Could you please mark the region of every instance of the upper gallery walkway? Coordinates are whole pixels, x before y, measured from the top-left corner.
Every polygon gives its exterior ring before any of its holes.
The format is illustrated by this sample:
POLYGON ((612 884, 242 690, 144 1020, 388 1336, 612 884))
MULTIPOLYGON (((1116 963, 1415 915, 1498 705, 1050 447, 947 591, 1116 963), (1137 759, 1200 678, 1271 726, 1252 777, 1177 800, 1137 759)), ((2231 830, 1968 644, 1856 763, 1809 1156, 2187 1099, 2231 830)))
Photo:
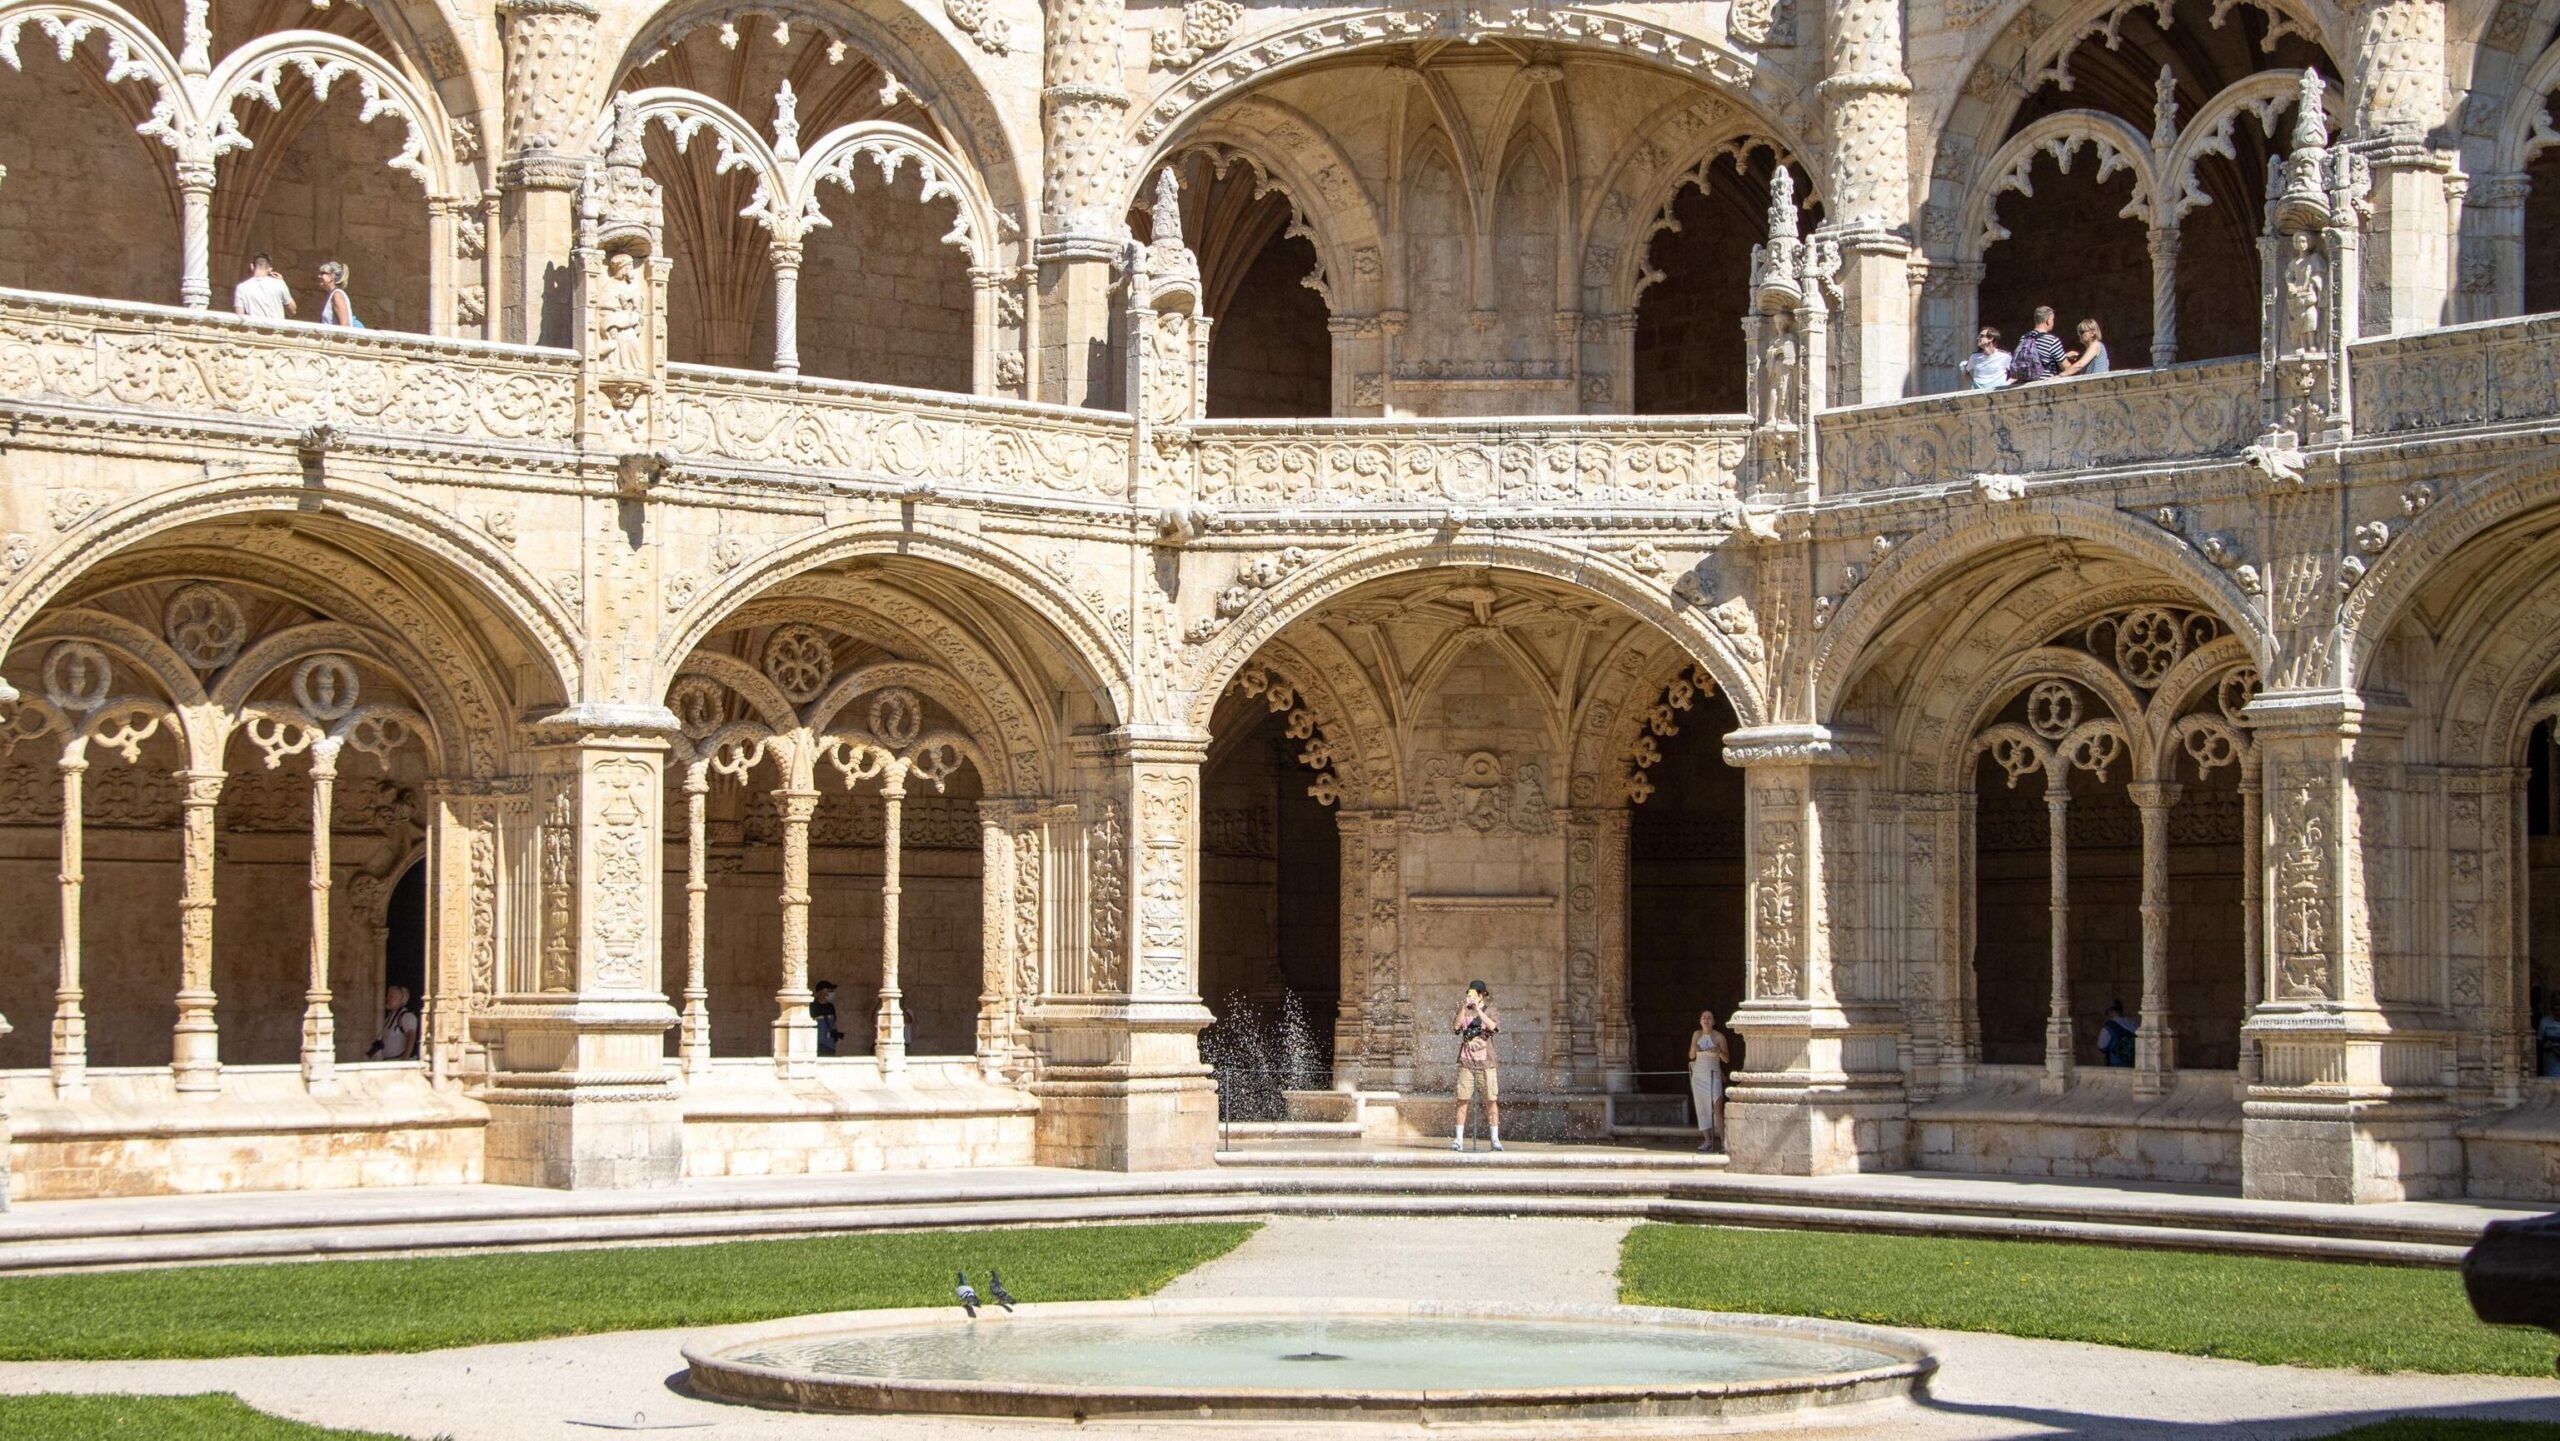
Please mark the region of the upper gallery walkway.
POLYGON ((2464 1200, 2350 1206, 2256 1201, 2208 1188, 1886 1172, 1807 1178, 1735 1175, 1688 1154, 1619 1147, 1518 1145, 1499 1155, 1412 1151, 1354 1156, 1288 1142, 1226 1152, 1215 1169, 1132 1175, 1033 1167, 693 1180, 646 1194, 485 1185, 190 1195, 25 1203, 0 1217, 0 1272, 516 1248, 551 1248, 937 1227, 1321 1215, 1585 1217, 2075 1241, 2428 1265, 2452 1265, 2489 1221, 2538 1214, 2534 1206, 2464 1200))
MULTIPOLYGON (((0 290, 0 408, 20 441, 178 441, 285 461, 337 452, 392 463, 503 469, 520 477, 627 473, 636 458, 652 477, 744 489, 813 486, 1111 514, 1173 490, 1223 516, 1278 518, 1319 528, 1446 520, 1454 510, 1494 524, 1666 512, 1730 526, 1743 499, 1849 506, 2138 467, 2153 474, 2249 462, 2264 431, 2261 364, 2247 357, 1826 410, 1818 418, 1814 484, 1771 483, 1748 416, 1196 421, 1155 431, 1123 413, 699 366, 664 366, 662 444, 639 457, 615 449, 576 351, 252 319, 173 307, 0 290)), ((2554 356, 2560 315, 2540 315, 2377 337, 2350 345, 2355 446, 2423 441, 2478 446, 2560 416, 2554 356)))

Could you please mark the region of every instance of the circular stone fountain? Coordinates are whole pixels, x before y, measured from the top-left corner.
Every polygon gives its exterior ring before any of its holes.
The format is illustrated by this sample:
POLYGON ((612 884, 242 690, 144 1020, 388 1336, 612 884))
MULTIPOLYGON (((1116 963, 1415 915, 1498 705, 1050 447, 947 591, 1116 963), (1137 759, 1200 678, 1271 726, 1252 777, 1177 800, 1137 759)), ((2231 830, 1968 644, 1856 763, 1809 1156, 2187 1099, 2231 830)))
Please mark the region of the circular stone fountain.
POLYGON ((953 1309, 842 1313, 769 1323, 686 1348, 692 1387, 705 1397, 807 1410, 1058 1418, 1375 1419, 1448 1421, 1679 1417, 1735 1418, 1917 1394, 1936 1363, 1918 1342, 1883 1330, 1814 1320, 1613 1306, 1530 1308, 1337 1299, 1318 1306, 1284 1301, 1100 1302, 1029 1306, 1014 1314, 985 1310, 975 1322, 953 1309))

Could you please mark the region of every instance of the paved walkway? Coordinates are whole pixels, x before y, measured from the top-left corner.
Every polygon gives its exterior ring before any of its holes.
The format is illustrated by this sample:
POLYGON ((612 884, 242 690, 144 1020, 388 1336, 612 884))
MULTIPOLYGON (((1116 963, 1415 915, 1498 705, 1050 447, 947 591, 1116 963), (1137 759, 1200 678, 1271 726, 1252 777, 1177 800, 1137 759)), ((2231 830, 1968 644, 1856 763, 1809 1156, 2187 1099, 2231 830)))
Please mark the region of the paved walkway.
MULTIPOLYGON (((37 1391, 235 1392, 261 1409, 308 1421, 459 1441, 549 1441, 663 1432, 757 1441, 875 1438, 879 1441, 976 1441, 1070 1432, 1062 1423, 837 1418, 759 1412, 697 1400, 680 1391, 682 1334, 657 1331, 456 1350, 417 1356, 263 1358, 219 1361, 0 1365, 0 1394, 37 1391)), ((1755 1435, 1834 1441, 1885 1434, 1921 1441, 2022 1437, 2157 1438, 2322 1436, 2376 1417, 2424 1412, 2560 1422, 2560 1382, 2498 1378, 2357 1375, 2168 1356, 2087 1345, 1920 1331, 1941 1352, 1942 1370, 1929 1402, 1869 1409, 1755 1435)), ((1465 1296, 1477 1300, 1607 1301, 1614 1298, 1614 1255, 1627 1223, 1604 1220, 1279 1219, 1230 1255, 1176 1282, 1169 1294, 1184 1296, 1426 1295, 1462 1276, 1465 1296)), ((1212 1435, 1244 1441, 1412 1441, 1447 1437, 1453 1428, 1200 1425, 1082 1427, 1124 1441, 1168 1441, 1212 1435)), ((1580 1427, 1463 1429, 1475 1441, 1697 1435, 1696 1422, 1656 1429, 1612 1422, 1580 1427)))

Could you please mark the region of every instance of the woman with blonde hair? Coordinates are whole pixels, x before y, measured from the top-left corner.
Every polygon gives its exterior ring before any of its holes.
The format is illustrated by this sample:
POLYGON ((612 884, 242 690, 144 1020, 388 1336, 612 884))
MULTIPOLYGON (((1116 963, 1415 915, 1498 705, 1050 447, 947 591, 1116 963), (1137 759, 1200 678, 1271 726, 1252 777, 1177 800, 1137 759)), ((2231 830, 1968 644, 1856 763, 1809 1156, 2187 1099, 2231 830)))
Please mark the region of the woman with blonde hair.
POLYGON ((362 321, 356 316, 347 284, 348 270, 342 262, 333 259, 323 262, 318 269, 318 279, 323 291, 320 319, 322 323, 353 328, 365 328, 362 321))
POLYGON ((2077 335, 2081 348, 2069 355, 2059 375, 2066 377, 2084 374, 2105 374, 2111 369, 2109 354, 2098 323, 2093 317, 2078 322, 2077 335))

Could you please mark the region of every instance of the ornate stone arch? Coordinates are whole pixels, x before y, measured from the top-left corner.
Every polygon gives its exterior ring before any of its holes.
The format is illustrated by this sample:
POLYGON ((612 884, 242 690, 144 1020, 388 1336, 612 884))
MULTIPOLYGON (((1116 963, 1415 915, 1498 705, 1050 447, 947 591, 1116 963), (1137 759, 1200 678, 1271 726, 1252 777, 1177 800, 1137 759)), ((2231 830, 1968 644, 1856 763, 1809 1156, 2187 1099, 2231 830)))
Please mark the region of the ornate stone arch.
POLYGON ((617 58, 599 76, 600 94, 702 25, 742 25, 751 18, 826 35, 832 43, 863 52, 890 73, 958 142, 963 172, 976 177, 992 211, 1018 226, 1028 210, 1038 175, 1038 134, 1017 134, 990 98, 998 87, 1036 83, 1036 37, 1010 36, 982 27, 972 36, 980 55, 964 50, 897 0, 674 0, 656 10, 642 13, 628 31, 603 37, 602 46, 617 58), (1030 70, 1011 75, 997 74, 1000 59, 1019 51, 1031 55, 1030 70))
POLYGON ((2146 136, 2119 117, 2076 109, 2042 117, 2003 144, 1968 177, 1955 243, 1957 259, 1969 263, 1982 261, 1990 245, 2010 234, 1997 224, 1997 199, 2011 191, 2033 196, 2032 172, 2038 159, 2051 158, 2066 176, 2085 150, 2096 166, 2096 181, 2102 184, 2121 171, 2133 177, 2133 195, 2119 215, 2150 224, 2160 191, 2146 136))
POLYGON ((495 542, 446 515, 368 481, 336 477, 317 495, 298 471, 286 474, 223 477, 173 486, 105 510, 75 533, 75 542, 41 558, 0 591, 0 648, 5 648, 41 609, 91 568, 164 536, 208 521, 269 516, 285 521, 320 513, 423 554, 471 586, 475 598, 493 613, 513 620, 526 651, 546 662, 545 689, 560 700, 580 695, 583 676, 583 633, 556 596, 495 542))
MULTIPOLYGON (((1336 313, 1373 311, 1383 306, 1383 210, 1352 162, 1320 124, 1294 107, 1265 96, 1247 95, 1202 116, 1158 141, 1132 170, 1133 183, 1142 188, 1158 167, 1196 149, 1227 150, 1254 168, 1292 201, 1318 252, 1329 298, 1336 313)), ((1144 201, 1143 188, 1133 193, 1132 205, 1144 201)))
POLYGON ((226 134, 247 143, 236 122, 235 107, 246 98, 281 109, 279 86, 288 71, 299 73, 321 100, 342 77, 353 77, 364 99, 359 121, 368 124, 385 115, 406 126, 404 146, 387 164, 417 180, 427 198, 478 197, 480 177, 475 173, 458 174, 452 148, 453 132, 439 95, 419 87, 392 62, 350 39, 323 31, 293 30, 258 36, 222 58, 205 84, 218 151, 226 134))
MULTIPOLYGON (((1927 186, 1962 187, 1974 168, 1974 157, 1996 148, 2021 104, 2047 80, 2060 58, 2092 35, 2109 36, 2134 9, 2168 10, 2175 0, 2028 0, 2009 10, 1959 86, 1948 88, 1933 131, 1938 138, 1935 158, 1925 179, 1927 186)), ((2283 28, 2273 33, 2298 32, 2334 55, 2346 53, 2338 42, 2350 33, 2345 13, 2327 0, 2216 0, 2209 6, 2189 0, 2190 13, 2201 7, 2205 24, 2219 24, 2237 3, 2247 3, 2277 19, 2283 28)), ((1953 0, 1949 16, 1958 26, 1980 27, 1992 20, 1999 7, 1974 0, 1953 0)))
POLYGON ((1576 585, 1616 604, 1666 633, 1715 677, 1745 725, 1765 724, 1768 712, 1756 666, 1737 649, 1736 638, 1709 620, 1705 607, 1676 601, 1658 586, 1614 559, 1583 549, 1525 536, 1485 535, 1393 537, 1349 547, 1304 568, 1256 596, 1251 605, 1193 661, 1192 724, 1205 727, 1216 700, 1255 653, 1290 624, 1366 581, 1437 568, 1477 567, 1537 574, 1576 585))
POLYGON ((1990 516, 1947 522, 1901 542, 1841 604, 1816 645, 1811 668, 1811 705, 1816 719, 1831 720, 1869 661, 1869 646, 1914 594, 1939 582, 1944 573, 1973 564, 1993 552, 2038 539, 2081 540, 2115 550, 2153 568, 2239 636, 2253 660, 2263 665, 2274 648, 2258 608, 2233 582, 2179 536, 2116 510, 2079 500, 2028 500, 2001 505, 1990 516))
POLYGON ((856 558, 876 557, 923 561, 986 582, 991 591, 1034 619, 1084 673, 1082 677, 1107 704, 1110 717, 1121 724, 1144 717, 1149 710, 1132 670, 1100 619, 1053 577, 1016 552, 990 545, 980 538, 937 526, 886 521, 816 531, 737 569, 683 610, 662 634, 655 671, 668 684, 686 657, 739 609, 782 582, 856 558))
POLYGON ((1813 176, 1805 170, 1790 144, 1757 129, 1734 128, 1727 134, 1694 147, 1679 168, 1655 172, 1643 200, 1632 213, 1643 217, 1613 264, 1601 302, 1610 311, 1633 312, 1646 289, 1663 278, 1648 265, 1653 242, 1659 234, 1680 229, 1672 210, 1682 192, 1691 187, 1706 190, 1715 161, 1730 156, 1740 172, 1754 152, 1768 149, 1776 165, 1790 167, 1802 187, 1797 192, 1801 205, 1814 202, 1813 176))
POLYGON ((1788 74, 1724 43, 1624 15, 1572 5, 1459 13, 1420 10, 1360 13, 1277 28, 1222 49, 1173 74, 1131 112, 1131 139, 1148 148, 1234 95, 1305 66, 1360 51, 1382 50, 1436 39, 1469 40, 1497 37, 1648 59, 1668 68, 1696 73, 1743 96, 1764 113, 1781 114, 1802 103, 1788 74))
POLYGON ((2465 480, 2451 495, 2438 500, 2435 482, 2411 486, 2403 495, 2403 510, 2416 512, 2339 606, 2338 685, 2360 686, 2377 647, 2388 637, 2400 615, 2441 566, 2472 540, 2519 518, 2560 503, 2560 464, 2534 459, 2465 480))
MULTIPOLYGON (((1979 738, 1992 728, 1997 715, 2020 694, 2049 679, 2067 682, 2094 696, 2108 711, 2103 719, 2112 722, 2127 751, 2131 779, 2152 777, 2158 764, 2157 746, 2145 722, 2146 708, 2139 695, 2099 659, 2064 647, 2045 645, 2023 652, 1991 672, 1961 699, 1971 724, 1948 728, 1938 763, 1940 775, 1961 775, 1979 738)), ((2077 720, 2062 729, 2068 734, 2086 723, 2077 720)))
MULTIPOLYGON (((1362 667, 1332 636, 1315 628, 1298 634, 1275 638, 1253 657, 1251 664, 1263 666, 1294 688, 1297 706, 1309 710, 1329 745, 1330 763, 1343 803, 1350 809, 1393 808, 1402 804, 1404 773, 1393 720, 1362 667)), ((1226 689, 1242 686, 1242 672, 1226 689)))
POLYGON ((2542 150, 2560 142, 2560 129, 2555 129, 2547 100, 2560 85, 2560 42, 2553 43, 2525 67, 2520 81, 2506 99, 2497 124, 2492 165, 2496 172, 2522 172, 2542 150))

